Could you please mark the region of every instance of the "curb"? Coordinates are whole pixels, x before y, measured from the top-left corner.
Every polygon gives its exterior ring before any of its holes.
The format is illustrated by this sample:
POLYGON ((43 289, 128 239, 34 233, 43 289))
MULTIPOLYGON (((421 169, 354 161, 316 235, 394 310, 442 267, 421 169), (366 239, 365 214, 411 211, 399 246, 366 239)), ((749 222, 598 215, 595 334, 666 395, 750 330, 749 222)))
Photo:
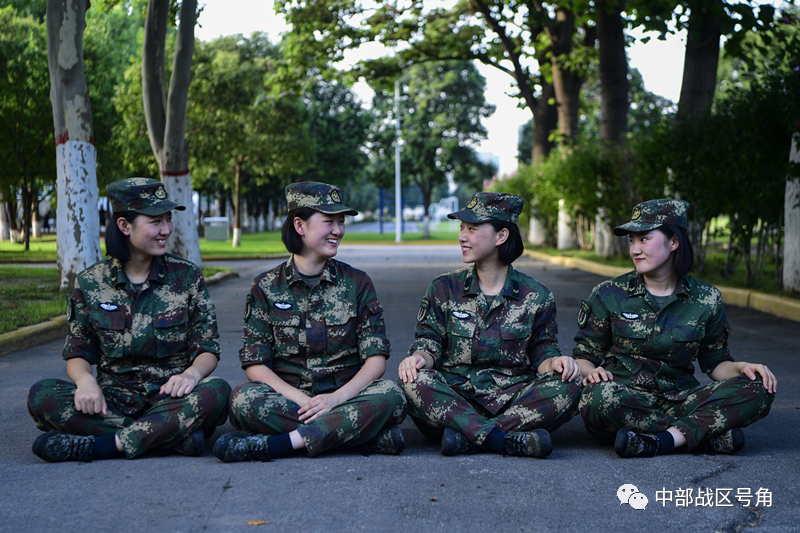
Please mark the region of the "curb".
POLYGON ((55 339, 59 337, 65 337, 67 331, 66 316, 59 316, 46 322, 30 326, 26 326, 14 331, 0 335, 0 355, 4 355, 16 351, 32 347, 55 339))
MULTIPOLYGON (((749 308, 773 315, 778 317, 800 322, 800 301, 789 298, 773 295, 753 290, 718 286, 725 304, 749 308)), ((546 263, 582 270, 608 277, 615 277, 629 272, 632 269, 598 264, 584 259, 562 256, 554 256, 526 249, 523 253, 528 256, 546 263)))
MULTIPOLYGON (((33 347, 60 337, 65 337, 67 332, 66 316, 58 316, 46 322, 21 328, 4 334, 0 334, 0 355, 5 355, 12 352, 33 347)), ((239 276, 235 271, 223 271, 215 274, 206 279, 206 285, 211 286, 239 276)))

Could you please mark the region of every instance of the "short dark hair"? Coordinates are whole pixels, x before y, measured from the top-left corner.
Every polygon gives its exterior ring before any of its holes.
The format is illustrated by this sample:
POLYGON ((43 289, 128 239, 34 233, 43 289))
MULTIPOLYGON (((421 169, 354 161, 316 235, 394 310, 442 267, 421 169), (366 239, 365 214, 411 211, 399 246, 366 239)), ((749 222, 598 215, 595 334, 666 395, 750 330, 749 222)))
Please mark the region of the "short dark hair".
POLYGON ((140 214, 131 210, 112 214, 108 221, 105 233, 106 254, 117 259, 124 264, 130 259, 130 251, 128 237, 122 233, 117 224, 118 218, 123 218, 131 225, 140 214))
POLYGON ((686 229, 678 226, 670 225, 662 225, 656 229, 666 236, 667 239, 671 239, 674 235, 678 238, 679 247, 673 252, 673 267, 679 279, 693 270, 694 255, 693 248, 686 229))
POLYGON ((287 250, 293 254, 299 254, 303 248, 303 244, 302 237, 299 235, 294 227, 294 219, 299 218, 305 222, 317 211, 307 207, 301 207, 296 209, 289 211, 282 227, 281 235, 281 239, 287 250))
POLYGON ((503 229, 508 229, 509 235, 505 242, 500 246, 499 253, 499 259, 503 265, 509 265, 523 253, 524 247, 520 231, 517 225, 509 222, 502 221, 495 219, 488 221, 497 233, 503 229))

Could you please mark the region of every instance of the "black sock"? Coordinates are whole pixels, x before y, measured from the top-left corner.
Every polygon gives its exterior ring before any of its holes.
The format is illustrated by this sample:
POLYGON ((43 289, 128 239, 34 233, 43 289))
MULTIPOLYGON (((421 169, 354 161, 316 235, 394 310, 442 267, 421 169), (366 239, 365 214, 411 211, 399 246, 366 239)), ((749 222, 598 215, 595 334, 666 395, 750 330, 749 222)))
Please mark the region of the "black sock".
POLYGON ((268 445, 268 454, 271 459, 277 459, 291 454, 294 452, 290 437, 288 432, 277 436, 268 437, 267 443, 268 445))
POLYGON ((500 454, 504 453, 503 442, 507 433, 502 431, 496 427, 488 434, 483 443, 483 447, 487 448, 495 452, 500 454))
POLYGON ((675 448, 674 438, 669 431, 663 431, 655 435, 658 440, 658 447, 656 455, 661 455, 670 454, 674 452, 675 448))
POLYGON ((116 446, 115 434, 111 434, 99 437, 96 437, 90 457, 93 460, 109 459, 119 457, 123 455, 123 452, 119 451, 116 446))

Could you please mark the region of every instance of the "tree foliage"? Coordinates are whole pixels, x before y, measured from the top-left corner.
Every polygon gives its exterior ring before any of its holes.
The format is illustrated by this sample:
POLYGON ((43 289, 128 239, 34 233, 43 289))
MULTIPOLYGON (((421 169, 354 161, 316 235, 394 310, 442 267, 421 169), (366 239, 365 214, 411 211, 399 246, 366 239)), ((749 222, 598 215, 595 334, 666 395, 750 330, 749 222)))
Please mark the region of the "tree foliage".
POLYGON ((0 160, 3 170, 0 180, 2 195, 8 201, 10 220, 14 230, 17 217, 17 194, 21 197, 24 226, 25 250, 29 249, 33 209, 38 209, 40 191, 52 187, 55 182, 55 161, 53 124, 49 98, 50 83, 48 69, 46 30, 44 24, 29 16, 20 17, 13 7, 0 8, 0 160))
MULTIPOLYGON (((480 183, 490 177, 493 169, 479 161, 473 147, 487 132, 480 121, 494 113, 494 106, 487 104, 484 97, 485 81, 471 62, 451 61, 415 65, 407 69, 399 79, 401 93, 398 105, 401 128, 401 173, 407 186, 413 184, 421 190, 427 218, 433 191, 437 186, 447 183, 447 176, 451 174, 456 182, 480 183)), ((376 173, 376 182, 385 187, 393 183, 393 173, 388 168, 396 137, 393 120, 395 99, 393 90, 379 89, 373 102, 377 120, 373 148, 381 161, 376 173)))

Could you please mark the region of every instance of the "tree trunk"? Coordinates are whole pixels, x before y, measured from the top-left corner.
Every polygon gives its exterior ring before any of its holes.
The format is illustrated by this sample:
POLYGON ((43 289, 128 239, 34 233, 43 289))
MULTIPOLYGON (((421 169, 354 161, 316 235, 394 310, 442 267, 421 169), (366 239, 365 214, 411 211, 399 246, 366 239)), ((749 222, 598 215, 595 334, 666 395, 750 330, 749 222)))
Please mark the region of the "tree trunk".
POLYGON ((623 142, 627 121, 629 84, 627 79, 628 69, 621 13, 624 7, 624 0, 600 0, 597 4, 597 32, 602 104, 601 102, 600 140, 615 144, 623 142))
POLYGON ((238 160, 235 164, 235 181, 234 204, 234 225, 232 243, 232 248, 240 247, 241 243, 241 226, 242 221, 241 204, 242 200, 241 191, 241 178, 242 164, 238 160))
MULTIPOLYGON (((784 214, 785 220, 784 224, 785 234, 782 281, 784 289, 788 291, 800 292, 800 178, 791 178, 786 181, 784 214)), ((796 164, 800 164, 800 144, 796 133, 793 139, 790 161, 796 164)))
POLYGON ((559 59, 568 56, 572 51, 573 38, 575 33, 575 13, 560 6, 556 11, 556 23, 548 33, 551 41, 551 53, 550 60, 553 76, 553 86, 557 108, 558 128, 562 142, 568 142, 576 138, 578 132, 579 96, 583 80, 568 69, 562 68, 559 59))
POLYGON ((693 10, 690 15, 689 21, 682 83, 678 108, 678 117, 682 119, 696 117, 709 109, 714 97, 719 56, 720 38, 720 29, 716 11, 722 11, 722 0, 713 0, 710 4, 693 10))
POLYGON ((145 23, 142 64, 143 101, 151 146, 158 163, 161 175, 171 200, 186 207, 186 211, 173 211, 173 222, 174 230, 168 245, 170 252, 202 266, 193 202, 193 194, 188 164, 189 160, 188 145, 185 138, 187 102, 194 42, 194 27, 196 22, 197 0, 185 0, 181 1, 179 17, 180 22, 168 93, 166 88, 165 49, 170 0, 149 0, 145 23))
POLYGON ((569 214, 564 207, 565 202, 562 198, 559 202, 557 237, 557 248, 560 250, 571 249, 575 248, 575 233, 572 226, 572 220, 569 214))
POLYGON ((4 200, 4 193, 0 190, 0 241, 6 241, 10 240, 10 235, 9 214, 8 209, 4 200))
POLYGON ((101 258, 99 235, 98 192, 96 172, 96 152, 93 142, 93 129, 88 89, 85 79, 83 63, 83 35, 85 28, 85 14, 90 5, 89 0, 47 0, 47 19, 48 56, 56 145, 57 183, 57 261, 61 291, 72 291, 77 274, 101 258))

